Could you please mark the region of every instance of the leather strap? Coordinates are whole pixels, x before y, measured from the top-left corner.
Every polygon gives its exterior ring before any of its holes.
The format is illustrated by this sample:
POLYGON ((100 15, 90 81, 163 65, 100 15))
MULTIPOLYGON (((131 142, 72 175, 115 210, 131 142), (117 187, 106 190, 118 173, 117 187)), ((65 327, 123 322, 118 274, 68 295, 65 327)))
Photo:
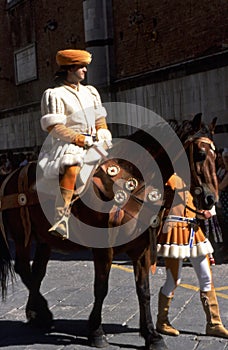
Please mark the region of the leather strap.
POLYGON ((6 186, 15 173, 19 170, 17 169, 7 176, 7 177, 3 182, 0 188, 0 226, 6 241, 6 236, 5 231, 4 224, 2 216, 2 212, 5 210, 19 208, 20 210, 20 215, 22 222, 24 230, 25 236, 25 247, 28 243, 30 238, 31 230, 31 223, 30 218, 29 211, 28 207, 39 203, 37 192, 29 187, 28 182, 28 171, 32 163, 27 164, 29 165, 22 167, 18 175, 18 192, 13 194, 5 195, 5 190, 6 186))

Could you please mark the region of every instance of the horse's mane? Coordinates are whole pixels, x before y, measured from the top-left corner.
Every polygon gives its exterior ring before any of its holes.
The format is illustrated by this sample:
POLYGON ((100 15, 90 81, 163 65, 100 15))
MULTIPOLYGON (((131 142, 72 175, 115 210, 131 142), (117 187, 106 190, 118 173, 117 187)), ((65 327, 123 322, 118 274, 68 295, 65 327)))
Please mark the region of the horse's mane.
MULTIPOLYGON (((118 151, 116 151, 118 144, 113 148, 114 154, 118 154, 118 158, 128 159, 130 153, 131 159, 135 159, 136 163, 140 159, 143 167, 147 167, 146 161, 142 158, 139 157, 143 157, 143 153, 140 149, 134 148, 132 149, 130 145, 125 147, 125 143, 127 145, 128 140, 139 145, 145 149, 150 154, 157 164, 162 174, 164 181, 168 180, 167 176, 171 176, 173 172, 173 168, 172 161, 168 155, 166 145, 168 149, 172 140, 172 135, 171 134, 172 130, 169 125, 165 122, 160 122, 153 126, 149 126, 145 125, 140 128, 136 129, 131 135, 125 136, 124 141, 120 142, 118 151), (124 142, 126 139, 126 143, 124 142)), ((112 149, 111 152, 112 155, 112 149)))
POLYGON ((198 113, 190 120, 187 119, 180 122, 174 119, 168 119, 167 121, 176 133, 177 135, 180 139, 183 144, 189 136, 206 137, 207 137, 212 140, 213 138, 213 130, 214 132, 213 126, 215 123, 217 118, 214 118, 213 122, 212 123, 208 125, 203 122, 202 121, 202 113, 198 113))

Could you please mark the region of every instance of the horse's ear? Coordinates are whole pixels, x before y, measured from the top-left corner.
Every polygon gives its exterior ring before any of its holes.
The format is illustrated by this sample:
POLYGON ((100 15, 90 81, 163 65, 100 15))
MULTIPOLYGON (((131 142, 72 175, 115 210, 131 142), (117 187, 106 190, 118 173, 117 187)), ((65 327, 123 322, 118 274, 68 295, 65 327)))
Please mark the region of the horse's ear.
POLYGON ((214 117, 209 126, 211 132, 214 132, 217 120, 217 117, 214 117))
POLYGON ((195 132, 196 131, 197 131, 201 129, 202 115, 202 113, 199 113, 195 115, 192 121, 192 126, 195 132))

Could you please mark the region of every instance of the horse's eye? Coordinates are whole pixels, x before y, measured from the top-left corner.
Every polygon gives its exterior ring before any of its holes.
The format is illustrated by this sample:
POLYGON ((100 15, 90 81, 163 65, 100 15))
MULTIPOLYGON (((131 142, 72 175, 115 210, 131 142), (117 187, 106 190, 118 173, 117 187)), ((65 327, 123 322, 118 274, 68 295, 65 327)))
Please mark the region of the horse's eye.
POLYGON ((199 156, 201 160, 205 160, 206 158, 206 151, 204 150, 200 150, 199 155, 199 156))
POLYGON ((202 148, 197 152, 195 153, 195 157, 194 157, 196 162, 201 162, 205 160, 206 158, 206 152, 204 148, 202 148))

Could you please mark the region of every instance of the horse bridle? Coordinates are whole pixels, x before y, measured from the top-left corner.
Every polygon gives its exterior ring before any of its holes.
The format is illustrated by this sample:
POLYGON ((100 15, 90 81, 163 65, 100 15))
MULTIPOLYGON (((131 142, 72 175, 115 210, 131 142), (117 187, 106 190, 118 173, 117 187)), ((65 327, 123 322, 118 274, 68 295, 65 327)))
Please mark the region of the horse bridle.
POLYGON ((202 183, 201 179, 197 176, 197 172, 195 166, 193 154, 193 150, 194 144, 198 144, 203 143, 209 144, 213 152, 215 151, 215 147, 213 141, 207 137, 203 136, 199 136, 198 133, 195 134, 187 138, 184 143, 184 148, 186 151, 188 147, 189 149, 189 161, 190 169, 196 185, 195 187, 202 187, 202 183))
MULTIPOLYGON (((200 145, 198 144, 203 143, 204 143, 209 145, 211 150, 214 152, 215 151, 215 147, 214 142, 208 137, 202 136, 201 137, 200 132, 198 132, 188 137, 183 144, 185 151, 188 147, 189 149, 189 162, 191 173, 193 177, 195 185, 194 188, 194 193, 199 196, 201 192, 202 193, 203 189, 203 185, 201 180, 197 173, 194 160, 194 154, 193 156, 194 150, 194 144, 200 145)), ((199 212, 198 210, 194 210, 187 206, 186 207, 197 214, 201 214, 205 211, 199 212)))

